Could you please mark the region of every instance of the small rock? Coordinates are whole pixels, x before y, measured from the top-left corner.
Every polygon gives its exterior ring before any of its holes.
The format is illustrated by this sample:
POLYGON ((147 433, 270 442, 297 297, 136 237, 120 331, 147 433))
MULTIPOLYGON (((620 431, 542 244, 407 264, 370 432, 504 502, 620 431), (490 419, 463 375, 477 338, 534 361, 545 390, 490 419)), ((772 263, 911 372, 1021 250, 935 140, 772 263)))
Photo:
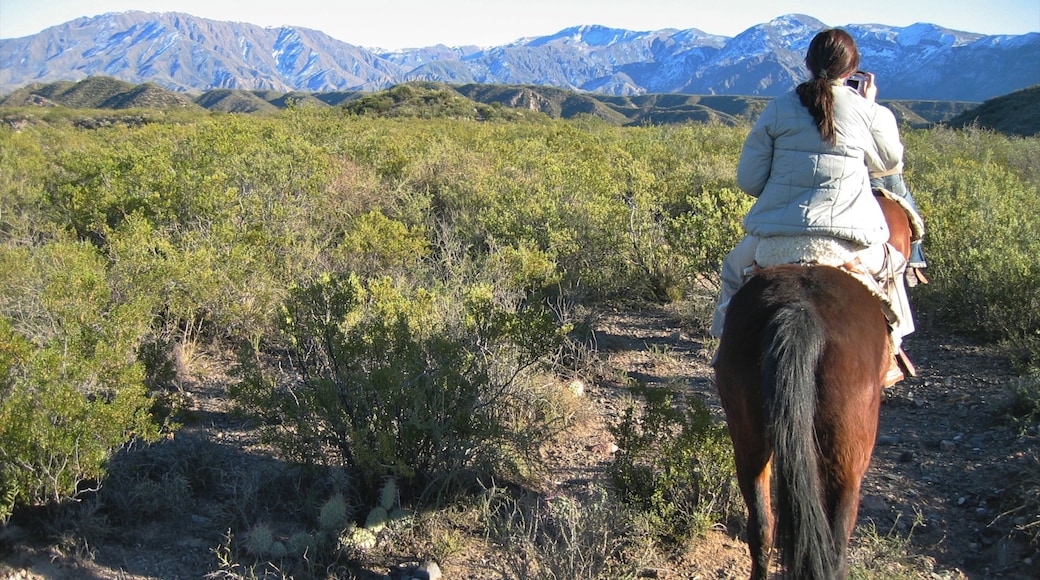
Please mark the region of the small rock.
POLYGON ((899 435, 882 435, 877 438, 877 446, 893 446, 897 445, 900 441, 899 435))
POLYGON ((915 460, 916 457, 914 451, 904 451, 898 459, 898 463, 909 463, 915 460))
POLYGON ((205 542, 201 539, 194 537, 188 537, 177 540, 177 545, 190 548, 200 548, 206 546, 205 542))
POLYGON ((619 450, 619 447, 613 443, 601 443, 590 446, 589 450, 598 455, 607 457, 611 456, 619 450))
POLYGON ((437 563, 433 561, 427 560, 422 563, 416 572, 415 577, 418 580, 440 580, 442 577, 442 573, 437 563))
POLYGON ((887 510, 887 505, 884 499, 877 496, 869 495, 862 498, 861 503, 861 510, 865 512, 881 512, 887 510))
POLYGON ((941 451, 953 451, 956 447, 956 443, 953 441, 947 440, 943 440, 939 442, 939 447, 941 451))

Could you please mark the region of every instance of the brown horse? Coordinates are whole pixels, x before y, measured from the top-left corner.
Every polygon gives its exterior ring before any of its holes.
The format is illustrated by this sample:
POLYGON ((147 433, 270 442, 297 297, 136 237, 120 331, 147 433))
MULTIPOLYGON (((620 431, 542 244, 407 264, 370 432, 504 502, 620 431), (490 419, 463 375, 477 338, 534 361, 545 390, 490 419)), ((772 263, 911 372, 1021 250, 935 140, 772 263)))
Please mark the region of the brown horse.
MULTIPOLYGON (((736 293, 729 305, 714 369, 733 444, 740 488, 748 508, 747 538, 752 558, 751 579, 766 579, 769 570, 773 541, 779 549, 782 565, 791 577, 829 580, 847 576, 846 550, 858 513, 861 482, 870 462, 876 437, 883 380, 893 355, 887 322, 878 300, 863 284, 841 270, 830 266, 779 265, 759 271, 736 293), (775 486, 776 523, 774 527, 771 491, 775 486)), ((890 213, 891 230, 900 250, 908 252, 910 227, 905 212, 893 201, 879 197, 882 208, 899 210, 890 213)))

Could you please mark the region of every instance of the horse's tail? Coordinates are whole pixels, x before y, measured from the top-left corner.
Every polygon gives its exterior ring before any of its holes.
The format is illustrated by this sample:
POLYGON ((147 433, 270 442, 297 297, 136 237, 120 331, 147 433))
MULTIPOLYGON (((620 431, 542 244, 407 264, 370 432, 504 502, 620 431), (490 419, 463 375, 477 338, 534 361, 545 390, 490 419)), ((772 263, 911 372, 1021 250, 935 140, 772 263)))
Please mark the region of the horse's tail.
POLYGON ((765 411, 769 439, 772 443, 777 497, 776 544, 779 548, 788 574, 795 578, 831 579, 839 568, 835 540, 822 499, 823 493, 819 465, 818 445, 814 427, 817 392, 816 370, 824 349, 825 339, 823 324, 812 306, 806 303, 794 303, 779 309, 772 318, 764 336, 762 374, 765 411))

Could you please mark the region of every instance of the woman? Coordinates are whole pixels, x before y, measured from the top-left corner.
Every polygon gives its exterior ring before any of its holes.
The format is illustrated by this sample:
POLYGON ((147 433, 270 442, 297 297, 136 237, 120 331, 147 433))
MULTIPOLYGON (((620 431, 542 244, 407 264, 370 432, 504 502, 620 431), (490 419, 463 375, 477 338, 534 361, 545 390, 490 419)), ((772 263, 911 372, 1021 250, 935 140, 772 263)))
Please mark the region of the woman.
MULTIPOLYGON (((710 333, 720 337, 726 306, 756 262, 762 267, 774 264, 762 252, 772 252, 773 258, 786 242, 796 241, 807 251, 835 252, 858 261, 877 278, 901 277, 905 261, 886 273, 888 226, 870 187, 870 173, 887 173, 900 167, 903 151, 894 114, 876 103, 877 88, 872 74, 867 73, 859 92, 845 84, 848 77, 857 71, 860 59, 854 39, 842 29, 827 29, 814 36, 804 61, 813 78, 768 104, 745 141, 737 172, 737 186, 757 200, 743 221, 747 235, 725 259, 722 270, 722 290, 710 333)), ((895 347, 914 329, 901 279, 891 279, 889 298, 895 347)))

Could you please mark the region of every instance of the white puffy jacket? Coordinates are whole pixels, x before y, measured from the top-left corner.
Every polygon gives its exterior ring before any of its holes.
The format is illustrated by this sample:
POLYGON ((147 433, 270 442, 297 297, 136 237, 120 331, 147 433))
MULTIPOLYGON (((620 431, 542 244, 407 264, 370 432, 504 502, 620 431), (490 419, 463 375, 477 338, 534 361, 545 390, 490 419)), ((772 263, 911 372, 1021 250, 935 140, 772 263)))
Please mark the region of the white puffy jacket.
POLYGON ((737 187, 758 199, 745 218, 744 225, 748 233, 759 237, 808 234, 832 236, 868 246, 888 241, 889 232, 884 217, 871 191, 868 171, 883 172, 892 170, 901 163, 903 151, 895 118, 890 110, 862 97, 851 88, 837 84, 833 86, 836 142, 833 146, 823 141, 811 115, 794 91, 773 100, 766 107, 745 141, 737 172, 737 187))

